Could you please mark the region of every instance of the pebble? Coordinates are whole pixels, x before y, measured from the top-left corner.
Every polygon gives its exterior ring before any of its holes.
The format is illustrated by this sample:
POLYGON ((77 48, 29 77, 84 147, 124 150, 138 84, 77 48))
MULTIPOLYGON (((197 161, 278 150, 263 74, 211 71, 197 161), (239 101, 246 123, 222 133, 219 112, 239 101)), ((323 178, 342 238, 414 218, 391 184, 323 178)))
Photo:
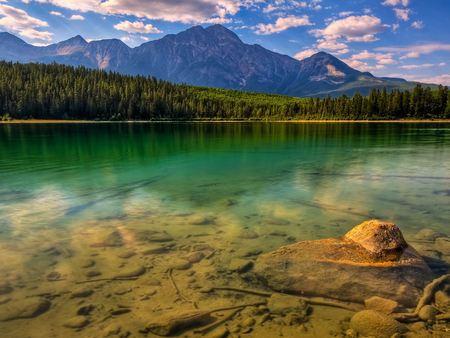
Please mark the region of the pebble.
POLYGON ((64 323, 63 326, 70 328, 80 328, 86 326, 89 322, 88 318, 84 316, 75 316, 64 323))
POLYGON ((253 328, 251 327, 247 327, 242 329, 242 333, 248 333, 252 332, 253 328))
POLYGON ((115 276, 115 278, 134 277, 139 276, 145 273, 146 271, 146 270, 143 266, 140 266, 136 267, 125 269, 121 272, 115 276))
POLYGON ((373 310, 387 315, 396 311, 399 307, 399 306, 398 302, 383 298, 375 296, 369 299, 365 300, 365 305, 368 310, 373 310))
POLYGON ((87 271, 85 274, 85 276, 90 278, 93 277, 100 276, 102 273, 100 271, 94 270, 89 270, 91 271, 87 271))
POLYGON ((238 258, 234 258, 231 262, 228 268, 228 270, 232 271, 236 271, 240 272, 243 271, 252 266, 252 261, 242 259, 238 258))
POLYGON ((47 280, 48 279, 58 279, 62 276, 61 275, 59 272, 55 271, 52 271, 50 272, 46 275, 47 280))
POLYGON ((103 330, 102 333, 103 336, 106 337, 114 335, 118 335, 121 329, 121 327, 120 325, 116 323, 112 323, 103 330))
POLYGON ((239 257, 251 257, 249 256, 259 255, 262 251, 263 250, 256 249, 248 250, 244 249, 240 249, 235 252, 234 256, 239 257))
POLYGON ((278 294, 273 294, 269 299, 267 304, 267 308, 269 309, 271 314, 282 315, 286 315, 289 313, 295 313, 303 315, 306 315, 308 307, 306 303, 301 299, 297 297, 288 295, 278 294))
POLYGON ((145 289, 144 295, 147 296, 151 296, 156 294, 156 289, 150 288, 146 290, 145 289))
POLYGON ((444 292, 442 291, 437 291, 435 295, 435 303, 436 307, 445 313, 446 312, 450 312, 450 296, 444 292))
POLYGON ((113 290, 114 295, 115 294, 118 295, 122 295, 132 291, 131 289, 123 286, 119 286, 117 287, 113 290))
POLYGON ((349 324, 350 328, 354 330, 359 334, 366 336, 374 336, 378 338, 390 338, 396 333, 402 334, 405 330, 405 327, 401 324, 392 318, 384 314, 371 310, 364 310, 355 314, 351 319, 349 324))
POLYGON ((83 268, 88 268, 93 266, 94 264, 95 266, 95 261, 91 259, 87 259, 87 260, 82 261, 80 265, 82 269, 83 268))
POLYGON ((199 243, 200 244, 195 244, 191 246, 191 252, 202 251, 212 251, 214 250, 211 246, 207 244, 199 243))
POLYGON ((4 284, 0 285, 0 295, 5 294, 7 294, 13 292, 14 288, 7 284, 4 284))
POLYGON ((268 313, 264 314, 262 316, 258 317, 256 321, 256 325, 260 325, 262 324, 269 319, 270 319, 270 314, 268 313))
POLYGON ((117 230, 108 235, 108 236, 103 242, 104 245, 107 246, 121 246, 125 244, 124 240, 118 230, 117 230))
POLYGON ((90 304, 83 306, 79 308, 76 312, 77 316, 85 316, 89 315, 90 312, 95 308, 94 305, 90 304))
POLYGON ((420 331, 427 330, 427 327, 425 323, 421 321, 419 321, 409 326, 409 329, 414 332, 418 332, 420 331))
POLYGON ((214 260, 210 259, 211 260, 204 260, 200 261, 199 265, 200 264, 202 266, 210 266, 214 264, 214 260))
POLYGON ((80 287, 72 291, 72 297, 80 298, 85 297, 86 297, 90 296, 93 292, 93 290, 87 287, 80 287))
POLYGON ((145 249, 142 253, 144 255, 161 254, 167 252, 167 248, 163 246, 157 245, 159 246, 150 246, 145 249))
POLYGON ((450 239, 448 238, 444 238, 440 237, 442 238, 437 238, 435 241, 435 248, 444 255, 450 255, 450 239))
POLYGON ((192 277, 185 280, 185 282, 189 284, 195 283, 197 281, 195 277, 192 277))
POLYGON ((242 328, 243 327, 249 327, 254 326, 256 322, 254 318, 252 317, 250 317, 246 319, 241 323, 242 328))
POLYGON ((358 333, 354 330, 352 329, 348 329, 346 332, 346 337, 351 338, 356 338, 358 337, 358 333))
POLYGON ((190 262, 191 263, 196 263, 202 260, 205 256, 203 252, 199 251, 196 251, 182 257, 181 258, 190 262))
POLYGON ((433 230, 431 229, 423 229, 414 237, 419 240, 434 241, 438 238, 442 237, 446 237, 448 236, 444 234, 433 230))
POLYGON ((118 255, 119 258, 123 258, 125 259, 130 258, 136 255, 136 252, 133 250, 128 250, 130 251, 126 251, 118 255))
POLYGON ((432 320, 433 322, 436 318, 437 311, 436 310, 433 306, 429 305, 424 305, 420 310, 418 314, 421 319, 425 321, 432 320))
POLYGON ((289 221, 284 219, 278 218, 271 218, 264 221, 264 223, 271 225, 289 225, 290 223, 289 221))
POLYGON ((257 233, 253 231, 249 230, 242 230, 238 235, 237 237, 239 238, 248 239, 254 239, 259 237, 257 233))
POLYGON ((229 329, 230 333, 236 333, 236 334, 240 332, 241 328, 242 327, 238 324, 233 326, 229 329))
POLYGON ((0 321, 4 321, 22 318, 32 318, 37 316, 45 312, 50 308, 51 304, 50 300, 35 297, 17 301, 13 301, 1 306, 0 309, 0 321))
POLYGON ((189 261, 183 259, 179 259, 174 261, 170 264, 170 267, 176 270, 186 270, 190 268, 191 264, 189 261))
POLYGON ((146 278, 141 278, 138 280, 138 284, 140 285, 153 286, 160 286, 161 284, 162 283, 158 280, 152 277, 144 277, 146 278))
POLYGON ((191 225, 207 225, 211 223, 211 220, 205 217, 201 216, 193 216, 188 219, 188 223, 191 225))
POLYGON ((117 315, 124 314, 132 311, 130 310, 132 309, 126 308, 121 308, 117 309, 114 309, 109 312, 113 315, 117 315))
POLYGON ((159 233, 152 235, 149 237, 149 241, 154 242, 164 242, 173 241, 174 239, 172 236, 167 233, 159 233))
POLYGON ((215 329, 209 333, 206 337, 207 338, 223 338, 227 336, 229 332, 227 328, 225 327, 220 327, 216 329, 215 329))
POLYGON ((6 297, 2 298, 0 298, 0 305, 6 304, 7 303, 11 301, 13 299, 6 297))

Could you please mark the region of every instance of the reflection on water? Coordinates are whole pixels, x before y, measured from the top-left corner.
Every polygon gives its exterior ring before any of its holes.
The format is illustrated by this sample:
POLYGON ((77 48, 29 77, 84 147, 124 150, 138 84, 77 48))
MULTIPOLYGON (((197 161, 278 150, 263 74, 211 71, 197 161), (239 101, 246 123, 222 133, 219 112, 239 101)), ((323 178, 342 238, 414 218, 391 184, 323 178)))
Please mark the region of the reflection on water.
MULTIPOLYGON (((341 236, 356 225, 373 218, 397 224, 408 241, 421 229, 427 228, 449 234, 450 124, 364 123, 170 123, 131 124, 0 124, 0 258, 0 321, 5 307, 23 300, 44 299, 51 301, 50 309, 36 318, 0 322, 0 332, 9 337, 80 337, 78 330, 83 330, 83 337, 99 337, 116 328, 119 335, 142 336, 138 331, 160 314, 183 309, 193 309, 192 300, 201 308, 211 309, 261 301, 261 296, 241 294, 228 291, 202 292, 203 288, 222 286, 259 288, 228 269, 233 257, 253 261, 258 255, 295 242, 341 236), (102 278, 107 280, 79 284, 75 282, 102 278), (181 268, 168 277, 169 266, 181 268), (128 273, 127 280, 110 279, 128 273), (180 292, 176 294, 171 278, 180 292), (135 280, 142 269, 145 273, 135 280)), ((305 324, 288 325, 285 317, 252 327, 246 335, 256 337, 284 335, 326 336, 345 327, 344 317, 354 314, 350 311, 318 306, 305 324)), ((248 318, 265 316, 265 309, 250 306, 228 321, 228 328, 248 318)), ((226 317, 231 310, 218 312, 226 317)))

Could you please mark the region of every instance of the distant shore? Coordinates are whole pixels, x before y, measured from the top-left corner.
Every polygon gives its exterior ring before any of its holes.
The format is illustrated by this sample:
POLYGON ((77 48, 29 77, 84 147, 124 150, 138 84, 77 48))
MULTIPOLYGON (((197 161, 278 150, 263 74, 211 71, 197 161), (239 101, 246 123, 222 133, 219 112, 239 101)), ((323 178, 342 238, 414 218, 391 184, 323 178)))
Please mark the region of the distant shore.
POLYGON ((215 123, 232 123, 255 122, 297 123, 366 123, 450 123, 450 120, 173 120, 151 121, 99 121, 77 120, 12 120, 10 121, 0 121, 0 123, 9 123, 18 124, 22 123, 27 124, 33 124, 56 123, 54 124, 75 123, 158 123, 165 122, 163 123, 181 122, 202 123, 206 122, 215 123))

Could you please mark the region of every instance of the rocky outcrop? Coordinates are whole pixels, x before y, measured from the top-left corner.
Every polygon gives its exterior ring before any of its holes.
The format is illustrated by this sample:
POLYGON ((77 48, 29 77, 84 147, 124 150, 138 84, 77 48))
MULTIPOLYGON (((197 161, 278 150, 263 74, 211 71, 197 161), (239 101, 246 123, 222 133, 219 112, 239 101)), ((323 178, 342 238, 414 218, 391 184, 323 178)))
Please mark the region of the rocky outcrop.
POLYGON ((434 274, 418 253, 405 241, 401 232, 395 224, 373 220, 360 224, 343 236, 335 239, 330 239, 302 242, 283 247, 271 253, 259 256, 254 265, 254 275, 261 281, 276 291, 294 294, 301 294, 309 296, 319 296, 361 303, 374 296, 381 297, 395 301, 407 307, 412 307, 416 305, 422 293, 424 287, 433 280, 434 274))

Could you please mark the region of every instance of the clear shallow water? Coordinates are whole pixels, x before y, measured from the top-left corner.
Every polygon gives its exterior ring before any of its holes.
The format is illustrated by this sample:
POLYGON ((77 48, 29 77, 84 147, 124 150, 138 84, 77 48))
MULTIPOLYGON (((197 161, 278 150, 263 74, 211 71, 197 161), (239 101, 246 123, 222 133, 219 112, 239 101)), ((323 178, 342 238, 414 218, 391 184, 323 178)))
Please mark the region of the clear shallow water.
MULTIPOLYGON (((17 286, 11 295, 27 296, 32 290, 46 288, 72 288, 73 281, 83 279, 85 271, 79 267, 80 260, 110 253, 95 265, 106 275, 122 264, 130 266, 148 258, 139 254, 143 244, 138 241, 128 241, 126 248, 138 252, 134 259, 117 259, 122 248, 93 249, 90 245, 99 242, 116 229, 135 229, 165 231, 173 237, 178 248, 202 241, 222 250, 216 265, 228 264, 234 250, 255 248, 264 253, 295 242, 341 236, 358 224, 374 218, 397 224, 407 239, 413 237, 420 229, 428 228, 449 234, 450 210, 450 124, 392 123, 187 123, 113 124, 0 124, 0 254, 4 261, 0 269, 0 280, 17 286), (73 255, 66 259, 46 253, 38 246, 57 242, 73 255), (45 275, 56 270, 66 277, 67 283, 49 284, 45 275), (259 236, 253 239, 241 238, 242 229, 253 231, 259 236), (206 217, 208 225, 192 225, 192 217, 206 217)), ((167 262, 180 254, 174 252, 172 256, 152 258, 154 275, 161 279, 167 269, 167 262)), ((47 333, 46 321, 53 323, 44 313, 41 330, 47 333)), ((54 326, 60 329, 63 318, 57 318, 54 326)), ((64 330, 53 336, 69 335, 64 330)))

